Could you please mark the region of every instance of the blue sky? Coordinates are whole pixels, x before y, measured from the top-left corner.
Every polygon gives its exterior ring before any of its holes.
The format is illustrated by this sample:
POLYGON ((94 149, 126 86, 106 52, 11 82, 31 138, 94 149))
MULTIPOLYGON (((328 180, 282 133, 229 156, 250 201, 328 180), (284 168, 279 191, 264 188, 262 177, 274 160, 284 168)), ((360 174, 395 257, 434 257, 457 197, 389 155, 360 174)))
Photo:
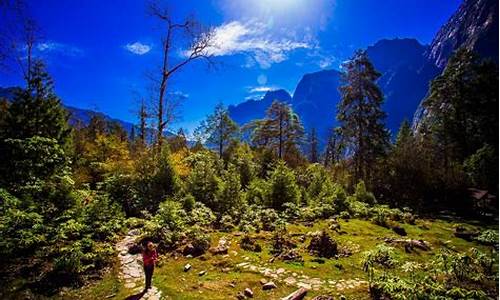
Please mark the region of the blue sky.
MULTIPOLYGON (((292 93, 303 74, 338 67, 355 49, 364 48, 383 38, 415 38, 424 44, 430 43, 436 32, 459 6, 459 0, 291 0, 183 0, 170 3, 172 14, 178 20, 191 13, 205 25, 214 27, 217 39, 222 46, 212 52, 216 55, 217 68, 211 69, 200 61, 189 65, 173 77, 169 85, 170 91, 186 96, 181 111, 183 119, 173 124, 173 128, 184 127, 191 131, 219 101, 227 105, 239 103, 248 98, 258 98, 268 89, 283 88, 292 93)), ((42 29, 43 39, 37 46, 37 52, 44 58, 55 81, 57 93, 67 105, 99 110, 113 117, 135 122, 135 106, 138 96, 149 97, 151 83, 147 75, 156 72, 161 61, 161 29, 158 22, 148 15, 145 2, 137 0, 108 1, 98 0, 75 1, 67 0, 27 1, 31 13, 42 29)), ((0 73, 0 86, 21 85, 19 74, 13 71, 0 73)), ((179 46, 172 59, 179 59, 183 49, 179 46)))

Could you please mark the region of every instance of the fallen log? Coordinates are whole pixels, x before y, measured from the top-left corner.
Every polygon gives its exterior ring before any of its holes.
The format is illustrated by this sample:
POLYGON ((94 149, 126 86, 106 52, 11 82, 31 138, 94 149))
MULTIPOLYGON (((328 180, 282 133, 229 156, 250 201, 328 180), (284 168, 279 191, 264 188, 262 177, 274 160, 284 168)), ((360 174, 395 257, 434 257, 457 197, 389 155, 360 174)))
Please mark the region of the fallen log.
POLYGON ((283 300, 300 300, 304 298, 307 293, 307 289, 303 288, 300 288, 291 294, 283 298, 280 299, 283 300))

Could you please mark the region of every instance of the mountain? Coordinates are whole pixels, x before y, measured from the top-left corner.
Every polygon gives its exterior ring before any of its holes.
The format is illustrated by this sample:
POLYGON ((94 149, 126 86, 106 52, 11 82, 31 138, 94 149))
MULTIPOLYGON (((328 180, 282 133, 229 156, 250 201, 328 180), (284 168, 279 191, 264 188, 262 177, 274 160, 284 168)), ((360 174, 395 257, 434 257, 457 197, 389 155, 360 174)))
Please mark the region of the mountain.
POLYGON ((420 102, 425 96, 428 90, 429 83, 440 71, 437 67, 429 62, 425 55, 428 47, 421 44, 415 39, 394 39, 390 40, 384 39, 365 49, 374 66, 382 75, 377 82, 384 94, 385 99, 383 110, 387 113, 386 124, 394 137, 402 122, 406 119, 411 120, 420 102))
POLYGON ((428 59, 441 69, 444 69, 449 58, 456 49, 464 46, 484 57, 491 58, 498 63, 499 39, 498 8, 498 0, 464 0, 458 9, 445 25, 443 25, 432 42, 426 54, 428 59))
MULTIPOLYGON (((84 124, 88 124, 93 116, 97 115, 103 117, 106 121, 111 122, 117 122, 130 134, 131 130, 134 125, 132 123, 111 117, 103 113, 94 111, 93 110, 83 109, 65 105, 63 103, 63 107, 70 113, 70 117, 69 122, 72 126, 80 123, 84 124)), ((4 88, 0 87, 0 99, 7 99, 7 101, 12 101, 16 92, 20 88, 16 87, 12 87, 4 88)))
MULTIPOLYGON (((457 11, 439 31, 426 52, 426 56, 429 61, 441 70, 444 69, 448 60, 455 50, 464 47, 477 53, 482 57, 491 59, 498 64, 499 54, 499 44, 498 17, 499 5, 497 0, 464 0, 457 11)), ((417 132, 423 119, 429 117, 421 102, 414 115, 412 128, 417 132)))
POLYGON ((290 95, 287 91, 282 89, 277 89, 279 90, 267 91, 263 98, 256 100, 251 99, 236 105, 229 105, 228 110, 230 115, 233 120, 240 125, 246 124, 250 121, 263 118, 267 109, 272 103, 275 99, 287 103, 291 103, 292 99, 290 95))
POLYGON ((324 145, 327 141, 329 130, 337 124, 336 117, 336 107, 340 99, 340 95, 338 88, 340 81, 340 72, 336 70, 326 70, 304 75, 296 87, 292 100, 292 107, 296 113, 300 116, 306 130, 308 133, 314 127, 317 131, 320 145, 324 145))

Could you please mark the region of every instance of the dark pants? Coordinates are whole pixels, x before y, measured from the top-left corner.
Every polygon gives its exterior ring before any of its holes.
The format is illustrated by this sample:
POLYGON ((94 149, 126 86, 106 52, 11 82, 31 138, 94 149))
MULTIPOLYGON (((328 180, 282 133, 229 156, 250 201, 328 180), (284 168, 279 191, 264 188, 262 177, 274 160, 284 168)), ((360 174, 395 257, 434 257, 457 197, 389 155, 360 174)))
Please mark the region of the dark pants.
POLYGON ((146 265, 144 266, 145 278, 145 289, 149 289, 151 286, 152 277, 154 269, 154 264, 150 264, 152 265, 146 265))

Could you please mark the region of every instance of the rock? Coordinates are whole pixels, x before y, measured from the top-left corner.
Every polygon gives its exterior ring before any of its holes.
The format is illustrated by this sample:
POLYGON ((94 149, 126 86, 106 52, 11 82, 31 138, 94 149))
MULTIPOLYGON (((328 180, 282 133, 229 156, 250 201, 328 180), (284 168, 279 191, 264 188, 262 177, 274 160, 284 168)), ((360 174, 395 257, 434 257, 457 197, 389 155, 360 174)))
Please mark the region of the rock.
POLYGON ((184 272, 186 272, 190 270, 192 266, 190 264, 186 264, 184 267, 184 272))
POLYGON ((269 290, 277 288, 276 284, 272 282, 269 282, 265 284, 262 286, 263 291, 264 290, 269 290))
POLYGON ((202 276, 206 274, 208 272, 205 270, 201 271, 197 274, 200 276, 202 276))
POLYGON ((260 281, 261 285, 265 285, 267 282, 267 280, 265 279, 261 279, 260 281))
POLYGON ((238 292, 236 298, 240 300, 242 300, 246 298, 245 296, 242 292, 238 292))
POLYGON ((285 284, 290 285, 290 286, 295 285, 296 281, 297 282, 296 278, 292 277, 286 277, 288 278, 284 279, 285 284))
POLYGON ((230 272, 231 268, 227 267, 226 267, 222 269, 222 272, 226 273, 230 272))
POLYGON ((276 274, 281 274, 285 272, 285 269, 284 268, 280 268, 276 270, 276 274))
POLYGON ((140 234, 140 230, 138 229, 133 229, 129 231, 128 234, 130 236, 136 236, 140 234))
POLYGON ((392 230, 397 234, 401 236, 406 236, 407 234, 404 228, 398 225, 396 225, 392 227, 392 230))
POLYGON ((128 282, 124 284, 125 288, 130 289, 134 288, 136 286, 135 282, 128 282))
POLYGON ((308 250, 313 254, 315 254, 321 257, 329 258, 333 257, 338 254, 337 244, 328 234, 326 231, 323 231, 319 234, 314 234, 308 247, 308 250))
POLYGON ((218 245, 220 246, 214 247, 209 248, 209 252, 213 254, 214 255, 224 255, 228 253, 228 247, 223 245, 218 245))
POLYGON ((253 298, 254 293, 253 292, 250 288, 246 288, 244 291, 244 295, 250 298, 253 298))
POLYGON ((297 286, 301 288, 303 288, 307 290, 311 290, 312 288, 311 284, 303 282, 299 282, 298 284, 297 282, 297 286))

